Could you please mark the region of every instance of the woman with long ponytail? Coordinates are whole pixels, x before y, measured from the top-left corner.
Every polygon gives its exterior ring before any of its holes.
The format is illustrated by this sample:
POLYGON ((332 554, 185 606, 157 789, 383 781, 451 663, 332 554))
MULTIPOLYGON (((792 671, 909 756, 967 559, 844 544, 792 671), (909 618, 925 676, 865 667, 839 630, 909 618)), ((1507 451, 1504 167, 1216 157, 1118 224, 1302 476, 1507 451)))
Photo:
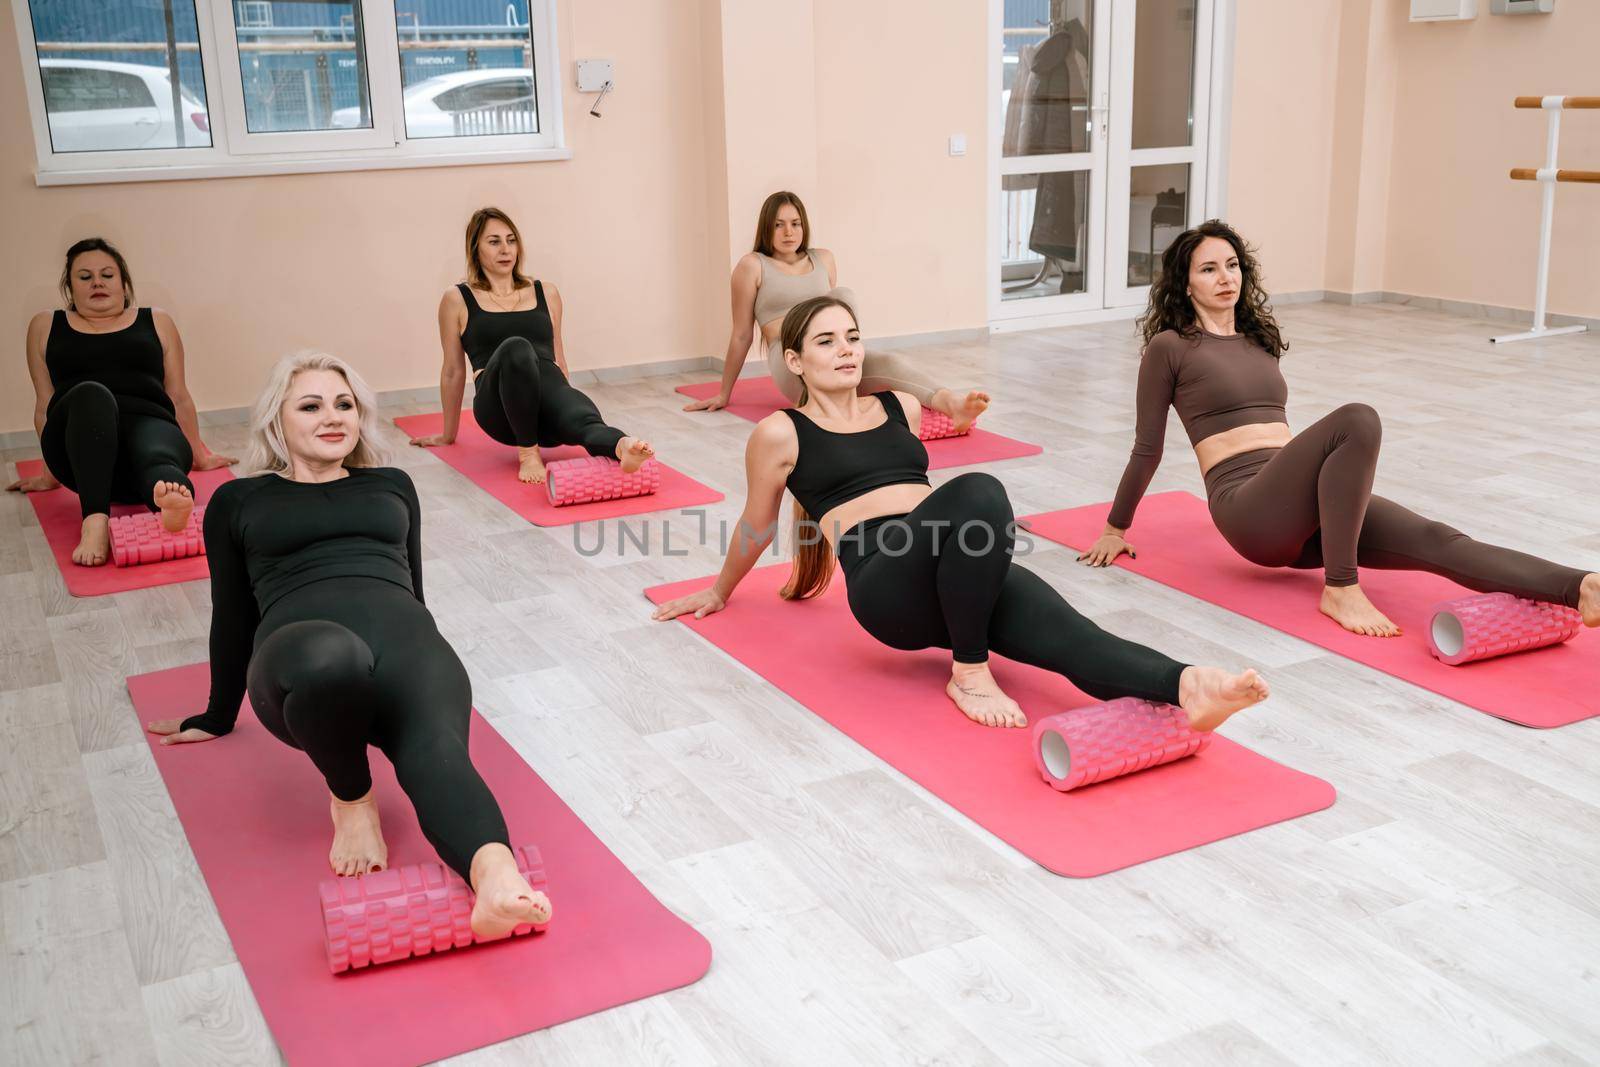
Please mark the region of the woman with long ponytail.
POLYGON ((746 449, 749 496, 721 572, 711 588, 662 604, 652 616, 661 621, 688 613, 700 617, 726 609, 735 589, 773 539, 785 486, 795 495, 795 564, 781 596, 800 600, 822 594, 833 576, 835 556, 843 567, 851 613, 872 638, 899 650, 946 648, 953 654, 946 694, 965 716, 987 727, 1026 727, 1027 715, 999 687, 988 664, 990 652, 1059 673, 1097 700, 1131 696, 1182 706, 1196 729, 1212 730, 1230 715, 1267 697, 1267 684, 1254 672, 1185 665, 1142 645, 1111 635, 1075 611, 1052 587, 1011 559, 1016 525, 1004 486, 988 473, 964 473, 935 489, 928 483, 926 450, 917 436, 922 411, 916 396, 889 391, 857 396, 865 354, 853 310, 843 300, 824 296, 803 301, 786 314, 781 333, 784 361, 802 384, 798 407, 771 414, 757 425, 746 449))

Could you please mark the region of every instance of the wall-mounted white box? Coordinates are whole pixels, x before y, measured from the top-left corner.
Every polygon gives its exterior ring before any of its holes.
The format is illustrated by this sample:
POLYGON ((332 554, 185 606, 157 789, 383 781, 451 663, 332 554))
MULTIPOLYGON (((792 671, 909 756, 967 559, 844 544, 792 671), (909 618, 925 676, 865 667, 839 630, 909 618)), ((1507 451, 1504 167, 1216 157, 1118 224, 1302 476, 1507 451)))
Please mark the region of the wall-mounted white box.
POLYGON ((1474 19, 1477 13, 1477 0, 1410 0, 1410 21, 1442 21, 1474 19))

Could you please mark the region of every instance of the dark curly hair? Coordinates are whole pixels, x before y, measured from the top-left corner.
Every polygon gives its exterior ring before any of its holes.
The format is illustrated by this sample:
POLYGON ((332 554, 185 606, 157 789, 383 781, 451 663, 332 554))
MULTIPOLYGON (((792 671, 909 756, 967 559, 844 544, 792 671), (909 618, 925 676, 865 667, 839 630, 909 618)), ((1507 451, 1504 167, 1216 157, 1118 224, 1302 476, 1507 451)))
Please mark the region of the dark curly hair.
POLYGON ((1288 347, 1272 314, 1254 249, 1227 223, 1213 219, 1184 232, 1166 248, 1158 275, 1151 285, 1148 307, 1137 324, 1146 345, 1163 330, 1172 330, 1185 337, 1194 338, 1201 332, 1193 303, 1186 292, 1193 251, 1208 237, 1226 240, 1233 248, 1240 264, 1241 286, 1235 309, 1235 329, 1275 357, 1281 357, 1288 347))

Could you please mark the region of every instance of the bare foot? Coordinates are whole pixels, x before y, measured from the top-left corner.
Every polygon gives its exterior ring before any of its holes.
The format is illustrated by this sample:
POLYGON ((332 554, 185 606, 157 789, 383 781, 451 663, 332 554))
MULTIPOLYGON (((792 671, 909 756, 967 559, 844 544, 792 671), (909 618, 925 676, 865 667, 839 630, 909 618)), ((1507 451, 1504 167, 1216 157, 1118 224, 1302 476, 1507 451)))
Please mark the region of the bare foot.
POLYGON ((330 868, 338 876, 358 876, 387 867, 387 849, 380 830, 378 807, 373 793, 370 789, 365 796, 349 803, 330 796, 330 808, 335 834, 329 856, 330 868))
POLYGON ((1340 587, 1324 586, 1319 609, 1348 631, 1367 636, 1392 637, 1401 635, 1401 629, 1390 620, 1373 605, 1358 585, 1340 587))
POLYGON ((1180 676, 1179 705, 1188 713, 1191 727, 1200 731, 1213 731, 1234 713, 1267 699, 1271 689, 1253 668, 1234 674, 1220 668, 1189 666, 1180 676))
POLYGON ((73 551, 71 557, 74 563, 83 566, 100 566, 106 563, 110 555, 109 514, 97 513, 84 518, 82 522, 80 542, 73 551))
POLYGON ((986 663, 974 664, 955 663, 946 690, 948 695, 962 713, 975 722, 989 727, 1027 727, 1027 719, 1019 705, 1001 691, 986 663))
POLYGON ((941 387, 935 394, 930 405, 935 410, 941 411, 952 419, 954 430, 958 432, 966 430, 989 407, 990 397, 986 392, 972 391, 962 395, 941 387))
POLYGON ((489 939, 509 936, 516 927, 527 924, 541 925, 550 921, 552 909, 546 894, 534 890, 518 870, 512 852, 504 844, 492 843, 481 847, 471 861, 470 872, 475 898, 470 920, 471 928, 478 937, 489 939))
POLYGON ((648 442, 634 437, 622 437, 616 448, 616 458, 620 461, 623 473, 631 473, 638 470, 646 461, 654 456, 654 450, 648 442))
POLYGON ((1589 627, 1600 626, 1600 573, 1589 573, 1583 580, 1581 587, 1579 608, 1584 624, 1589 627))
POLYGON ((153 502, 160 511, 162 527, 170 533, 181 532, 186 526, 194 506, 194 500, 188 488, 179 483, 162 481, 155 484, 153 492, 153 502))
POLYGON ((518 479, 524 483, 541 484, 546 481, 546 471, 538 446, 525 448, 521 447, 517 448, 519 463, 518 479))

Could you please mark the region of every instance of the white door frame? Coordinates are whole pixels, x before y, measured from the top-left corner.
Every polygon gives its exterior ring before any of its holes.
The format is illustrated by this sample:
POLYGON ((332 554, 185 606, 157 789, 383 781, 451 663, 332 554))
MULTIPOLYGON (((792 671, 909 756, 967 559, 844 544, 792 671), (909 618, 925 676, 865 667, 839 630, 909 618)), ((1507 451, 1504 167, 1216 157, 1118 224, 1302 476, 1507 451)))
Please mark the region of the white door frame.
MULTIPOLYGON (((1004 158, 1001 154, 1004 119, 1001 106, 1004 0, 989 0, 988 178, 985 298, 991 334, 1132 318, 1142 312, 1144 287, 1130 290, 1123 285, 1124 300, 1136 293, 1139 302, 1107 307, 1105 276, 1126 271, 1126 218, 1119 228, 1121 236, 1109 234, 1105 222, 1109 192, 1105 179, 1091 182, 1091 248, 1104 243, 1105 266, 1088 280, 1090 293, 1010 302, 1002 309, 999 254, 1002 170, 1026 169, 1038 163, 1072 157, 1004 158)), ((1190 224, 1226 214, 1235 29, 1237 0, 1209 0, 1211 12, 1208 42, 1203 19, 1197 18, 1197 58, 1207 54, 1210 62, 1209 94, 1203 85, 1195 89, 1195 145, 1205 144, 1204 166, 1191 169, 1190 224)), ((1117 72, 1110 54, 1102 56, 1097 42, 1093 79, 1096 91, 1109 85, 1106 77, 1132 75, 1125 62, 1117 72)), ((1121 144, 1128 145, 1132 134, 1126 114, 1121 117, 1121 144)), ((1121 166, 1120 195, 1126 212, 1127 164, 1121 166)), ((1142 150, 1136 163, 1160 161, 1143 158, 1170 150, 1142 150)), ((1092 146, 1101 159, 1107 159, 1107 146, 1097 143, 1092 146)), ((1111 33, 1096 33, 1097 40, 1110 41, 1111 33)), ((1109 10, 1104 13, 1108 20, 1117 16, 1109 10)), ((1202 0, 1197 14, 1202 13, 1207 1, 1202 0)), ((1107 169, 1116 170, 1108 159, 1107 169)))

